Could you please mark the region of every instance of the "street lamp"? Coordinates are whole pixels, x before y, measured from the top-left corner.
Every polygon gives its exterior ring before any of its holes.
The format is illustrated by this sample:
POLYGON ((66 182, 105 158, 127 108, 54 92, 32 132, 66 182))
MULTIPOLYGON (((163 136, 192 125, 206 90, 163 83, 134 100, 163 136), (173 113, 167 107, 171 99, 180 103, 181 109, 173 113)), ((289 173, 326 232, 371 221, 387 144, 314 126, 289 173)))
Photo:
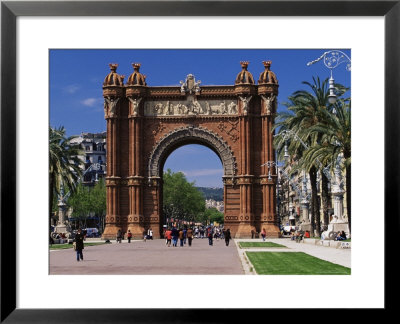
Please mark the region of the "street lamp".
POLYGON ((329 88, 328 103, 332 104, 336 103, 337 99, 335 92, 333 73, 332 71, 339 65, 347 62, 346 67, 346 71, 351 71, 351 60, 344 52, 337 50, 332 50, 323 53, 320 57, 312 61, 307 63, 307 67, 311 65, 318 62, 323 59, 324 65, 330 70, 331 74, 329 81, 329 88))
POLYGON ((267 162, 261 165, 262 166, 267 166, 268 168, 268 180, 270 181, 272 180, 271 173, 271 168, 275 166, 276 168, 277 166, 277 165, 275 161, 267 161, 267 162))

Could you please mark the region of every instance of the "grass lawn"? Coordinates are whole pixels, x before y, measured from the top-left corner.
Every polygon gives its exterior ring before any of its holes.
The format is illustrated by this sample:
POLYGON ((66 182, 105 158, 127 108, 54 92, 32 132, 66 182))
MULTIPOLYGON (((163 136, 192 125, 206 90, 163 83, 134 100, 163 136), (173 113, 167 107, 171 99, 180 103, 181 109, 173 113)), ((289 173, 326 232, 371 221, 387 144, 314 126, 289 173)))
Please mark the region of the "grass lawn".
MULTIPOLYGON (((73 248, 73 244, 54 244, 50 246, 49 245, 50 249, 51 250, 66 249, 73 248)), ((84 247, 89 246, 99 245, 106 244, 103 242, 97 242, 95 243, 84 243, 84 247)))
POLYGON ((247 257, 253 265, 257 274, 264 275, 351 275, 351 269, 346 267, 329 262, 309 255, 302 252, 246 252, 247 257))
POLYGON ((257 247, 264 248, 277 247, 281 248, 281 247, 285 248, 286 246, 279 244, 271 242, 239 242, 240 249, 241 248, 252 248, 254 247, 259 248, 257 247))

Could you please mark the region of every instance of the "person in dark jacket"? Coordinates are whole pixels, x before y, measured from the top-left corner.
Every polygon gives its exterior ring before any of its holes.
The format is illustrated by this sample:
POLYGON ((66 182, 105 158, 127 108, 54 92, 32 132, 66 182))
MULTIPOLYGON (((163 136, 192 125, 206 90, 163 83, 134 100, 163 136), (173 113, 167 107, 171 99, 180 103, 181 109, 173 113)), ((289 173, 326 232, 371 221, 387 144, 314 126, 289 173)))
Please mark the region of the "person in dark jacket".
POLYGON ((76 247, 76 251, 77 261, 83 260, 83 252, 82 252, 84 248, 84 234, 83 234, 81 229, 79 228, 75 236, 74 243, 75 241, 76 247))
POLYGON ((225 232, 224 234, 226 246, 229 246, 229 240, 231 239, 231 235, 229 227, 225 232))
POLYGON ((173 227, 172 231, 172 235, 173 245, 175 248, 177 245, 178 238, 179 234, 179 231, 175 228, 177 227, 173 227))
POLYGON ((209 241, 209 245, 212 246, 213 244, 213 230, 211 226, 207 229, 207 234, 209 241))

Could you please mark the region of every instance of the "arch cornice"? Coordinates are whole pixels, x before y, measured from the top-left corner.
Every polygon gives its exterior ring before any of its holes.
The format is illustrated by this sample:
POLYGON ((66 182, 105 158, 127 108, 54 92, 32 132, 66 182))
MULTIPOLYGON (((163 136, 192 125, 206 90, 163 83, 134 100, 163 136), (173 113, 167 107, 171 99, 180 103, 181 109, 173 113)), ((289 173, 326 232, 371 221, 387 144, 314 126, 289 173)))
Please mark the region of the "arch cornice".
POLYGON ((170 132, 161 138, 155 146, 150 155, 148 166, 148 172, 149 178, 156 177, 160 177, 160 169, 161 165, 165 160, 166 156, 170 153, 173 148, 191 140, 197 143, 202 143, 211 148, 218 154, 222 162, 224 171, 224 177, 234 177, 236 173, 236 160, 229 145, 218 135, 211 131, 205 128, 188 126, 189 127, 180 127, 170 132))

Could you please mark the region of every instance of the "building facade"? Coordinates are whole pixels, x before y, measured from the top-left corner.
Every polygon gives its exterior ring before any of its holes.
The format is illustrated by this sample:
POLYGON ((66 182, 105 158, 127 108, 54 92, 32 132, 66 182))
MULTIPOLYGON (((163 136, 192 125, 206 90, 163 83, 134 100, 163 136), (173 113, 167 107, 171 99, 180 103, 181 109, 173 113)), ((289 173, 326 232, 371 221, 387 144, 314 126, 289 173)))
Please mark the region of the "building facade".
POLYGON ((88 185, 92 185, 101 178, 105 178, 106 174, 106 132, 102 132, 100 133, 82 133, 78 136, 76 136, 71 140, 71 144, 79 144, 83 153, 79 157, 84 163, 84 175, 82 181, 83 184, 88 185))
MULTIPOLYGON (((278 166, 277 194, 277 212, 280 218, 281 225, 286 226, 296 226, 305 230, 311 230, 312 213, 311 204, 311 184, 308 175, 303 172, 290 174, 291 165, 286 167, 278 166)), ((329 182, 327 187, 328 199, 326 206, 327 217, 324 217, 324 208, 322 194, 322 178, 320 172, 317 173, 317 201, 319 206, 319 210, 321 222, 321 230, 326 230, 329 225, 333 222, 340 225, 335 226, 349 234, 346 200, 346 193, 343 189, 345 186, 345 177, 341 175, 340 179, 336 179, 334 172, 330 175, 333 183, 329 182), (340 186, 341 191, 334 187, 340 186)))
POLYGON ((110 64, 111 71, 106 77, 103 84, 104 108, 105 118, 107 122, 107 207, 106 226, 103 237, 112 239, 120 228, 125 234, 129 229, 134 235, 140 238, 144 229, 151 227, 156 238, 162 234, 162 208, 163 166, 170 153, 181 146, 189 144, 200 144, 209 147, 221 158, 224 171, 224 210, 225 226, 230 228, 233 237, 249 237, 252 230, 259 232, 265 227, 268 236, 276 237, 280 235, 276 210, 276 174, 274 168, 270 169, 265 163, 275 161, 275 155, 273 147, 273 126, 277 103, 278 83, 276 76, 270 69, 271 61, 266 61, 257 85, 248 69, 248 62, 241 62, 242 69, 237 75, 232 85, 213 86, 201 85, 191 73, 177 86, 153 87, 147 85, 146 78, 139 70, 140 64, 133 64, 134 71, 124 84, 124 77, 116 72, 118 64, 110 64))
POLYGON ((213 199, 206 199, 205 204, 206 202, 206 208, 214 208, 218 210, 219 212, 223 212, 224 210, 224 205, 223 201, 217 201, 213 199))

